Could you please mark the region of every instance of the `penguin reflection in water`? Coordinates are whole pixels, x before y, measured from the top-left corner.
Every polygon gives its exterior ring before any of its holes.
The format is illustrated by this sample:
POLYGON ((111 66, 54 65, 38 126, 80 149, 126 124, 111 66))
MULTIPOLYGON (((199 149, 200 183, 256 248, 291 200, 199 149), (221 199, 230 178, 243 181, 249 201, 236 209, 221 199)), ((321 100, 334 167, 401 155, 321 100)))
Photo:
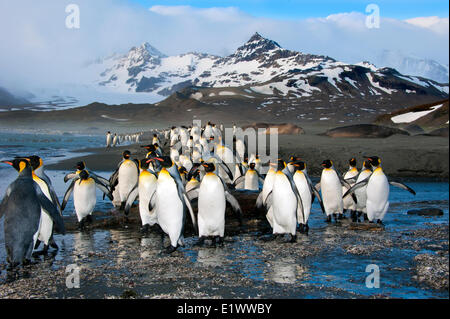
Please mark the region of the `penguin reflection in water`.
POLYGON ((104 186, 96 177, 89 174, 86 170, 82 170, 73 180, 66 192, 61 206, 61 210, 64 210, 72 192, 73 192, 73 199, 75 210, 79 224, 79 227, 82 231, 85 227, 85 223, 93 221, 91 216, 96 204, 96 187, 109 197, 112 200, 109 189, 104 186))
POLYGON ((381 160, 378 156, 368 157, 368 160, 372 166, 373 172, 365 179, 357 183, 348 190, 343 196, 344 198, 359 189, 366 186, 366 198, 367 196, 366 204, 367 216, 370 223, 373 223, 375 219, 379 224, 383 224, 382 221, 389 207, 389 199, 390 185, 398 187, 407 191, 415 195, 415 191, 405 184, 395 181, 389 181, 387 177, 384 173, 381 166, 381 160))
MULTIPOLYGON (((212 240, 213 247, 216 241, 222 246, 224 238, 226 202, 228 202, 242 225, 242 211, 238 202, 234 196, 232 196, 222 178, 214 173, 216 169, 214 163, 208 163, 204 162, 201 166, 206 173, 199 185, 188 192, 189 199, 193 199, 198 198, 198 218, 199 240, 198 245, 202 245, 207 238, 212 240)), ((197 165, 194 169, 199 169, 197 165)))
POLYGON ((41 211, 43 211, 50 216, 55 226, 55 230, 61 234, 65 234, 64 222, 57 208, 47 197, 42 191, 37 183, 33 181, 32 170, 29 159, 21 158, 17 158, 11 161, 3 161, 3 163, 10 165, 19 172, 18 178, 8 186, 6 193, 0 205, 0 219, 5 215, 4 222, 5 245, 9 267, 11 269, 20 264, 26 265, 30 263, 32 251, 38 237, 40 229, 41 211))

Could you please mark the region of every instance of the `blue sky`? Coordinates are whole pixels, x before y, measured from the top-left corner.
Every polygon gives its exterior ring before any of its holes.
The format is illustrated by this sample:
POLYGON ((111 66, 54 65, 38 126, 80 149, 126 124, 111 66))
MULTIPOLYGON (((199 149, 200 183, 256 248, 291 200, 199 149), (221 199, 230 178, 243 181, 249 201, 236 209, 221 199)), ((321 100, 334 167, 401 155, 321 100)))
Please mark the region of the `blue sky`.
POLYGON ((370 1, 352 0, 343 1, 329 0, 253 0, 163 0, 158 1, 152 0, 127 0, 132 3, 136 3, 145 7, 150 7, 154 5, 174 6, 177 5, 187 5, 198 8, 221 7, 236 7, 245 12, 254 16, 283 19, 292 19, 316 17, 325 17, 331 14, 356 11, 357 12, 364 12, 367 5, 371 3, 377 4, 380 8, 381 15, 388 18, 405 19, 426 16, 430 16, 449 17, 449 5, 448 1, 436 0, 430 0, 426 1, 420 0, 374 0, 370 1))

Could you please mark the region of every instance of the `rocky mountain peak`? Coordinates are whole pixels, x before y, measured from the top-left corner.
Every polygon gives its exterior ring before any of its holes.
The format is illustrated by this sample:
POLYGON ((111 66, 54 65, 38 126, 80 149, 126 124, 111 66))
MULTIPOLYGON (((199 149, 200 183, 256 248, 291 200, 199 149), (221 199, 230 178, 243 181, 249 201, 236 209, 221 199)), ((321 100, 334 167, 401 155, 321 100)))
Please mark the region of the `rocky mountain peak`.
POLYGON ((245 44, 237 49, 233 56, 245 60, 250 60, 274 50, 278 49, 283 50, 280 45, 276 42, 272 40, 262 37, 257 31, 245 44))

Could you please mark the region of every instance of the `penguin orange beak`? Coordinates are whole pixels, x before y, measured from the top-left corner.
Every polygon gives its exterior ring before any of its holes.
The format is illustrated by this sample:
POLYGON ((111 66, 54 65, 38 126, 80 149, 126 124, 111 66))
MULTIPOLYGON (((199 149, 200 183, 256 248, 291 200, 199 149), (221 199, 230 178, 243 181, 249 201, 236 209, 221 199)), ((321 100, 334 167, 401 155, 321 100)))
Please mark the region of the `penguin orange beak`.
POLYGON ((3 163, 13 166, 13 163, 10 161, 0 161, 3 163))

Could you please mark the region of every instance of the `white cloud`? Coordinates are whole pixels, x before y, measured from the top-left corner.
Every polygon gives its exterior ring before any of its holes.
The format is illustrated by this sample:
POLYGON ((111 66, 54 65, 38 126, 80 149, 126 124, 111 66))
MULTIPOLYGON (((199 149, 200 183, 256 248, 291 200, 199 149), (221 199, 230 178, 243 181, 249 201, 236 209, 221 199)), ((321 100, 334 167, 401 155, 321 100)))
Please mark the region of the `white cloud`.
POLYGON ((437 33, 444 34, 448 34, 449 26, 449 18, 441 18, 436 16, 432 16, 430 17, 419 17, 405 20, 407 23, 423 28, 429 29, 437 33))
POLYGON ((322 18, 285 20, 254 17, 234 7, 216 8, 196 8, 189 6, 154 6, 147 8, 131 5, 124 0, 51 0, 47 1, 20 0, 16 1, 0 1, 0 38, 2 42, 0 53, 0 85, 21 86, 55 86, 62 82, 80 82, 79 70, 84 62, 109 55, 115 52, 123 53, 146 40, 163 53, 170 55, 194 51, 222 55, 231 54, 256 31, 276 41, 283 47, 308 53, 323 54, 347 62, 370 61, 376 54, 384 49, 399 50, 422 57, 434 59, 442 63, 448 63, 448 19, 411 20, 406 21, 382 18, 379 30, 365 28, 365 14, 356 12, 335 14, 322 18), (65 6, 76 2, 80 8, 80 30, 70 30, 65 27, 65 6), (446 22, 447 28, 442 27, 446 22))

